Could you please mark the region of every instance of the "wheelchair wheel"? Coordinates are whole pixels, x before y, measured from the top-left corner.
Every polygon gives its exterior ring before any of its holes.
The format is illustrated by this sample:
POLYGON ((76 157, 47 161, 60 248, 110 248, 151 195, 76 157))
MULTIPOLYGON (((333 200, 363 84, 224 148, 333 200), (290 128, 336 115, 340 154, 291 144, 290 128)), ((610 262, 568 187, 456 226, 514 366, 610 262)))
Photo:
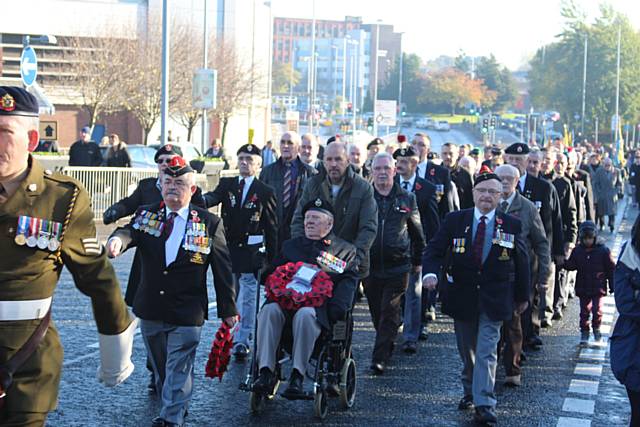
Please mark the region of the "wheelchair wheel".
POLYGON ((314 415, 321 420, 325 419, 328 412, 328 398, 327 394, 325 390, 320 389, 315 393, 314 400, 314 415))
POLYGON ((355 401, 356 389, 356 367, 355 362, 352 358, 347 358, 344 363, 340 376, 340 383, 339 387, 340 391, 340 401, 342 409, 348 409, 352 407, 355 401))

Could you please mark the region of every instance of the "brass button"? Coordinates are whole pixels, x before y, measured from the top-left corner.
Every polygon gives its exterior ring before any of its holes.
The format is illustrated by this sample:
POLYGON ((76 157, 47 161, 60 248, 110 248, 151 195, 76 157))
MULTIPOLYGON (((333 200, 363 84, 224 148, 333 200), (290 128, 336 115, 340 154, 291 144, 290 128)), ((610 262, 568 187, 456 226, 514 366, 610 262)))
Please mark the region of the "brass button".
POLYGON ((164 270, 166 271, 163 271, 163 275, 166 275, 164 276, 168 275, 168 271, 164 270))
POLYGON ((13 234, 15 230, 13 227, 9 227, 8 229, 8 233, 13 234))
POLYGON ((164 295, 165 292, 162 290, 160 291, 159 292, 160 295, 164 295))

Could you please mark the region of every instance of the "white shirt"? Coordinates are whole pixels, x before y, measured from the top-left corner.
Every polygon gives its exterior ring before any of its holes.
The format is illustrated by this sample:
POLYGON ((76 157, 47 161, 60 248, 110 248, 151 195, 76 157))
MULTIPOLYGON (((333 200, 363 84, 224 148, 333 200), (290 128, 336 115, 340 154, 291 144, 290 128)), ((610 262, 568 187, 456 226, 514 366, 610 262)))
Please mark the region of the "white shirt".
POLYGON ((484 216, 485 218, 485 224, 486 224, 490 223, 495 215, 496 210, 495 209, 491 211, 486 214, 482 214, 479 210, 479 209, 474 207, 474 216, 475 220, 479 222, 481 217, 484 216))
MULTIPOLYGON (((172 231, 165 243, 165 265, 168 266, 175 260, 181 244, 184 238, 189 211, 188 206, 186 206, 178 210, 174 219, 172 231)), ((165 207, 166 218, 168 218, 169 213, 173 211, 167 207, 165 207)))
POLYGON ((242 176, 239 176, 239 180, 238 181, 239 183, 244 179, 245 183, 243 189, 242 199, 240 202, 240 206, 242 206, 243 205, 247 195, 250 187, 254 179, 254 176, 249 176, 244 178, 242 176))
POLYGON ((413 190, 415 181, 417 176, 415 173, 412 177, 407 180, 405 180, 401 175, 400 178, 400 184, 401 188, 405 189, 405 185, 404 184, 406 181, 408 184, 408 189, 406 189, 406 190, 410 192, 413 190))
POLYGON ((419 163, 417 167, 417 174, 419 177, 424 179, 425 177, 428 163, 428 159, 424 161, 419 163))
POLYGON ((519 182, 519 187, 521 192, 524 192, 525 184, 527 176, 527 172, 525 170, 525 173, 520 177, 519 182))

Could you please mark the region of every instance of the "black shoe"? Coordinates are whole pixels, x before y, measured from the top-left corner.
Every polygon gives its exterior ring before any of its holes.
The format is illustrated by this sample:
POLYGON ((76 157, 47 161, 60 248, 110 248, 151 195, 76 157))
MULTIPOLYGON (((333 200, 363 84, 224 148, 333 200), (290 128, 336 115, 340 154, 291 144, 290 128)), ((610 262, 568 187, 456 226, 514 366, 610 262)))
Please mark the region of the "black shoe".
POLYGON ((411 341, 408 341, 403 344, 403 351, 408 354, 415 354, 417 351, 417 345, 415 342, 411 341))
POLYGON ((423 325, 421 328, 419 335, 419 340, 422 341, 426 341, 428 338, 428 334, 426 326, 423 325))
POLYGON ((541 327, 544 328, 548 328, 552 327, 553 323, 552 323, 551 319, 543 319, 541 322, 541 327))
POLYGON ((609 228, 611 233, 615 232, 614 231, 614 226, 610 226, 609 228))
POLYGON ((167 426, 167 422, 163 419, 159 417, 155 417, 152 421, 151 427, 163 427, 167 426))
POLYGON ((378 375, 382 375, 384 372, 385 366, 384 362, 373 362, 370 367, 373 372, 373 374, 378 375))
POLYGON ((236 359, 236 360, 240 360, 245 361, 248 356, 250 352, 249 348, 244 344, 240 343, 235 346, 234 351, 234 355, 236 359))
POLYGON ((284 398, 291 399, 295 399, 299 398, 304 395, 303 386, 303 375, 299 373, 297 369, 292 369, 292 370, 287 389, 282 394, 284 398))
POLYGON ((265 367, 260 370, 260 373, 257 379, 253 385, 253 391, 266 395, 268 395, 272 393, 276 380, 274 373, 268 368, 265 367))
POLYGON ((466 395, 459 401, 458 408, 460 410, 469 410, 474 408, 473 399, 474 398, 470 395, 466 395))
POLYGON ((475 410, 474 420, 481 424, 493 424, 497 423, 497 418, 493 408, 489 406, 477 406, 475 410))
POLYGON ((556 310, 553 315, 552 318, 552 320, 561 320, 563 318, 563 314, 561 310, 556 310))
POLYGON ((535 349, 538 347, 539 347, 543 346, 543 342, 539 336, 533 336, 528 340, 527 345, 532 348, 535 349))

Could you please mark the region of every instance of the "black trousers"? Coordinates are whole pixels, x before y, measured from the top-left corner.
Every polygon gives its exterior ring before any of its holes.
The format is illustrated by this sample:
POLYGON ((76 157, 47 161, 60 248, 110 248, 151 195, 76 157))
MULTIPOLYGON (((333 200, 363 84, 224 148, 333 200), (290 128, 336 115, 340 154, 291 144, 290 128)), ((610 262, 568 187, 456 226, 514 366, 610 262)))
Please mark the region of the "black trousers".
POLYGON ((409 272, 395 277, 382 279, 373 277, 369 277, 364 280, 364 288, 368 303, 374 327, 376 331, 376 336, 372 358, 373 363, 382 362, 386 363, 390 359, 401 321, 402 299, 408 286, 409 272))
POLYGON ((640 427, 640 391, 633 391, 628 388, 626 388, 631 408, 631 412, 630 427, 640 427))

